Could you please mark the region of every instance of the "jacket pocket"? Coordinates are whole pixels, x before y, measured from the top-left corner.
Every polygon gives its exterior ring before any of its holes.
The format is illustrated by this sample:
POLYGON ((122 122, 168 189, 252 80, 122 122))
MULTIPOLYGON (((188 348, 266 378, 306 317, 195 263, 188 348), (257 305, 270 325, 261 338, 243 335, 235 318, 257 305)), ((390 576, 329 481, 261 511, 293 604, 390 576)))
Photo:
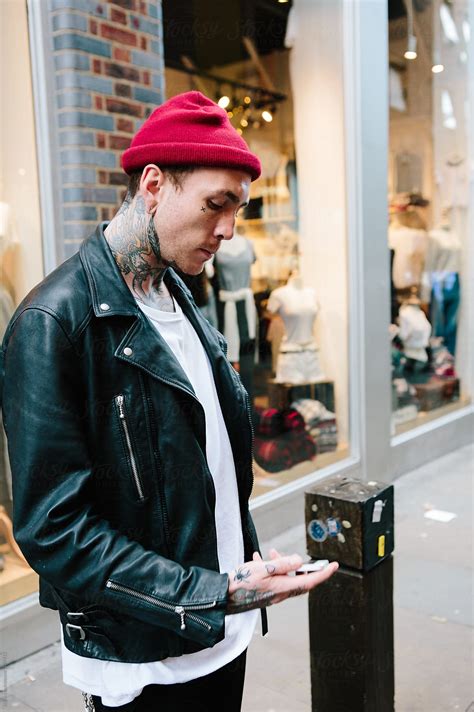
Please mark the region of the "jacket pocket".
POLYGON ((125 449, 127 460, 128 461, 136 492, 140 501, 146 500, 141 476, 139 470, 138 460, 135 454, 132 441, 131 432, 125 405, 125 397, 122 395, 118 395, 114 399, 118 416, 122 438, 125 449))

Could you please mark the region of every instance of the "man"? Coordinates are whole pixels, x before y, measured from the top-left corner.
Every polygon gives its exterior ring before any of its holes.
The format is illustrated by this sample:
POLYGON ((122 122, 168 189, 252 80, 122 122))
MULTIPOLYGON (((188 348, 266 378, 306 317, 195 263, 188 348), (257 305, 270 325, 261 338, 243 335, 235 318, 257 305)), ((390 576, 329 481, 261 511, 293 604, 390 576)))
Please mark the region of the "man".
POLYGON ((321 573, 295 577, 287 576, 301 564, 300 556, 281 556, 275 551, 263 562, 247 504, 253 485, 250 404, 238 376, 226 360, 224 339, 200 314, 174 268, 197 275, 224 239, 232 239, 236 212, 247 203, 250 183, 260 174, 260 163, 230 124, 225 111, 196 91, 169 99, 148 118, 123 156, 123 168, 131 175, 129 191, 117 215, 81 245, 80 252, 60 266, 29 294, 15 313, 4 340, 4 413, 14 480, 14 522, 16 538, 30 564, 40 574, 40 603, 60 612, 63 640, 63 672, 65 681, 83 690, 88 710, 240 710, 247 647, 255 626, 257 610, 304 592, 326 580, 338 566, 334 563, 321 573))

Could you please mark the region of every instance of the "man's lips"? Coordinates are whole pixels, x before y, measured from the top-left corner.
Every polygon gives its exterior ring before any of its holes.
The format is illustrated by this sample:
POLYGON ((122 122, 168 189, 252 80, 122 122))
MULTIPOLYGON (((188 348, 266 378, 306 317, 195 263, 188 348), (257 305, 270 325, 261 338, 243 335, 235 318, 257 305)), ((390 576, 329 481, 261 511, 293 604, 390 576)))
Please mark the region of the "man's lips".
POLYGON ((202 252, 206 254, 208 259, 209 259, 214 255, 217 250, 217 249, 212 251, 205 248, 199 248, 201 252, 202 252))

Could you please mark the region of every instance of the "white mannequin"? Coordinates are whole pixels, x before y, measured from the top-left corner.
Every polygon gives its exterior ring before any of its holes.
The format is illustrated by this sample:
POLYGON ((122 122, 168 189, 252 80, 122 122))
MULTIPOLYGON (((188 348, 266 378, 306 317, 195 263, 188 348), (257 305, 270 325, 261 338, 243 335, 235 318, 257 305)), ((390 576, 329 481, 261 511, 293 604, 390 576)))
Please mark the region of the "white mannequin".
POLYGON ((413 295, 404 302, 399 311, 399 324, 400 326, 398 334, 403 343, 405 355, 409 358, 426 363, 428 359, 426 348, 428 347, 431 334, 431 325, 420 306, 420 301, 417 296, 413 295))
POLYGON ((302 278, 297 270, 293 270, 287 284, 283 287, 278 288, 271 293, 266 309, 271 313, 280 315, 285 325, 286 333, 281 342, 276 371, 275 382, 299 384, 315 382, 324 378, 319 362, 318 348, 314 340, 313 329, 318 310, 318 304, 314 289, 305 287, 302 278))

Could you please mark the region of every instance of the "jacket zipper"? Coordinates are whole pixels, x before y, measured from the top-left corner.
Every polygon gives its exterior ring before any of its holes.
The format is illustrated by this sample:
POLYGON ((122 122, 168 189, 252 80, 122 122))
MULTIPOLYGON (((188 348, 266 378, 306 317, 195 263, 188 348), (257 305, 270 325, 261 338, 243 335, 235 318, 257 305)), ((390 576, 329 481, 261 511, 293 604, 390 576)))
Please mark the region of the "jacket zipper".
POLYGON ((194 610, 202 610, 214 608, 216 605, 216 600, 207 604, 187 605, 175 605, 164 602, 152 595, 143 593, 124 585, 108 580, 106 583, 106 587, 113 590, 130 595, 137 599, 142 600, 148 603, 173 612, 180 616, 180 626, 181 630, 186 630, 185 616, 204 627, 211 632, 212 628, 205 620, 187 611, 194 610))
POLYGON ((115 399, 118 408, 119 416, 124 434, 132 471, 137 491, 140 499, 143 500, 144 496, 143 488, 141 482, 135 457, 133 452, 130 434, 124 408, 124 395, 118 395, 115 399))

